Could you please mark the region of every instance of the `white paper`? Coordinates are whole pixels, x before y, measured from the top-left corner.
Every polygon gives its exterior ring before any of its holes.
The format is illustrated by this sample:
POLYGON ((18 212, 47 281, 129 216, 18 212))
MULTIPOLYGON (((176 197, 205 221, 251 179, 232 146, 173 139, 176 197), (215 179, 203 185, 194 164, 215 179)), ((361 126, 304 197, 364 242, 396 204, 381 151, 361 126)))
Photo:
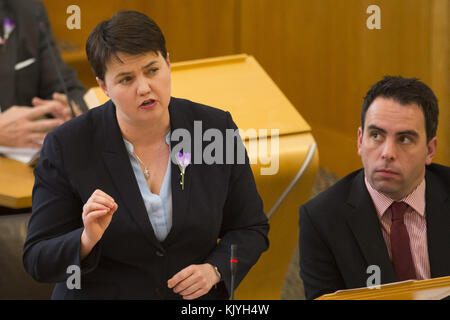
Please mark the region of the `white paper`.
POLYGON ((20 148, 14 148, 10 147, 0 146, 0 154, 1 154, 9 158, 28 164, 32 162, 35 158, 39 156, 40 152, 40 149, 20 148))

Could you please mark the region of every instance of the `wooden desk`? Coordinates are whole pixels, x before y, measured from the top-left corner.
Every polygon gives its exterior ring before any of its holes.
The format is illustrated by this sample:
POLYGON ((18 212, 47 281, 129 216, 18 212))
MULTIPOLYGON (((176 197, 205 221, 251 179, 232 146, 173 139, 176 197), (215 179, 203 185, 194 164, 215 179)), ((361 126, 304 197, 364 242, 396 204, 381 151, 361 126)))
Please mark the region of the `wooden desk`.
POLYGON ((0 206, 16 209, 31 207, 31 196, 34 180, 33 169, 22 163, 8 158, 0 157, 0 206))
POLYGON ((450 295, 450 276, 442 277, 418 281, 411 281, 395 283, 383 285, 378 289, 374 288, 373 289, 365 288, 339 291, 331 294, 326 294, 316 299, 317 300, 440 300, 450 295))

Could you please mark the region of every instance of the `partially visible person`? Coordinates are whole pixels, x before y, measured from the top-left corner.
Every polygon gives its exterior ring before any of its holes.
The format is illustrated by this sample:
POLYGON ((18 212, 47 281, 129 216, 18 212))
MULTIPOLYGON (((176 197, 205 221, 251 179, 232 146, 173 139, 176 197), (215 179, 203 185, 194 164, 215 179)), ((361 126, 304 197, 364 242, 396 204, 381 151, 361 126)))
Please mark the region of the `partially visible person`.
POLYGON ((373 85, 364 98, 361 115, 361 126, 358 130, 358 153, 361 157, 364 168, 350 174, 300 208, 300 235, 299 239, 300 261, 300 275, 303 280, 306 298, 311 299, 342 289, 356 288, 414 279, 426 279, 450 275, 450 167, 431 163, 437 149, 438 103, 433 91, 418 79, 389 76, 373 85), (379 275, 380 283, 375 282, 379 275))
POLYGON ((51 32, 50 26, 45 8, 41 1, 35 0, 0 0, 0 137, 0 146, 31 148, 41 148, 45 134, 73 117, 68 101, 57 73, 57 68, 60 70, 63 78, 76 115, 88 110, 82 96, 87 92, 77 78, 75 71, 64 63, 55 45, 51 32), (56 58, 56 66, 51 54, 51 50, 56 58))

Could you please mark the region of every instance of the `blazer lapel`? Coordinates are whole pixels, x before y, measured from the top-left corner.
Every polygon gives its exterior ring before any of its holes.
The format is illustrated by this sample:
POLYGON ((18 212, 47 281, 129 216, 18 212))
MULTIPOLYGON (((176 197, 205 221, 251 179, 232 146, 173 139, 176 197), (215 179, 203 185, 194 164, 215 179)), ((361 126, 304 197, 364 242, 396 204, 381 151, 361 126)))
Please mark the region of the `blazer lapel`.
MULTIPOLYGON (((171 138, 173 132, 177 129, 184 129, 189 132, 191 139, 191 149, 184 152, 190 152, 192 156, 191 163, 187 167, 185 171, 184 182, 184 190, 182 190, 180 170, 178 164, 171 161, 171 174, 172 208, 172 227, 167 237, 163 243, 166 243, 172 241, 176 235, 176 230, 181 229, 188 212, 190 199, 191 185, 192 177, 195 171, 193 155, 194 146, 193 121, 184 111, 184 106, 180 106, 176 99, 172 98, 169 107, 171 131, 171 138)), ((171 154, 175 145, 182 142, 171 142, 171 154)))
POLYGON ((140 228, 149 242, 159 248, 161 248, 160 242, 157 240, 146 210, 128 155, 117 121, 115 111, 115 107, 110 100, 105 106, 104 119, 103 123, 105 129, 102 141, 104 141, 103 158, 114 184, 132 218, 140 228))
POLYGON ((388 283, 397 281, 392 264, 390 260, 377 215, 375 207, 364 183, 364 173, 362 169, 354 179, 347 202, 349 209, 346 215, 347 221, 359 245, 368 265, 376 265, 380 267, 381 273, 381 283, 388 283))
POLYGON ((450 240, 450 232, 449 228, 450 224, 450 213, 448 201, 448 194, 445 193, 445 188, 433 173, 427 170, 426 175, 426 215, 427 229, 428 249, 431 277, 439 277, 449 275, 450 265, 450 255, 448 251, 450 240))

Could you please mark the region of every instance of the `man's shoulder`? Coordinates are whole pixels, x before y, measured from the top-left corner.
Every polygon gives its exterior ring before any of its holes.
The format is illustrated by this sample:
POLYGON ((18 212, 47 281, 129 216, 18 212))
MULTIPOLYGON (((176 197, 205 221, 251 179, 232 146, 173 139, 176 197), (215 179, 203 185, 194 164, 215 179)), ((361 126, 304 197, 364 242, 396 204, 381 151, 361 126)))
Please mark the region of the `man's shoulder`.
POLYGON ((332 208, 335 209, 341 205, 346 203, 356 180, 363 179, 363 169, 359 169, 349 174, 338 181, 336 183, 320 193, 304 205, 308 210, 324 212, 332 208))
POLYGON ((450 167, 443 165, 433 163, 427 166, 426 167, 426 178, 429 179, 431 178, 434 181, 439 181, 440 185, 447 190, 448 193, 450 193, 450 167))

